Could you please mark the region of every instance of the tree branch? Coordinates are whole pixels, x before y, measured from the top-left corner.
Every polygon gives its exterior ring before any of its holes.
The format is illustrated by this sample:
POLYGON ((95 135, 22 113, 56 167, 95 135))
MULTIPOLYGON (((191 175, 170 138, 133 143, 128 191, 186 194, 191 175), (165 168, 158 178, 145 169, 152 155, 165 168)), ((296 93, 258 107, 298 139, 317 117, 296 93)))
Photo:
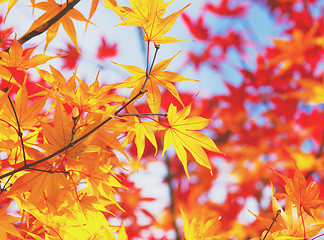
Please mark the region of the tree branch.
POLYGON ((7 96, 11 106, 14 113, 15 118, 17 125, 17 131, 18 129, 17 133, 19 137, 21 144, 23 155, 24 164, 26 165, 27 161, 26 163, 26 157, 24 145, 23 138, 23 133, 22 133, 19 121, 15 108, 11 99, 9 95, 9 93, 7 96))
MULTIPOLYGON (((21 45, 28 41, 32 38, 41 34, 47 30, 54 24, 58 21, 70 10, 79 2, 81 1, 79 0, 73 0, 75 1, 67 2, 67 3, 66 7, 61 10, 63 11, 61 11, 51 19, 46 22, 40 26, 30 32, 25 33, 18 41, 21 45)), ((10 48, 10 47, 9 47, 4 51, 8 52, 10 48)))
MULTIPOLYGON (((71 142, 67 145, 61 149, 44 158, 29 164, 27 164, 19 168, 13 170, 7 173, 0 176, 0 179, 2 179, 9 176, 19 172, 30 168, 46 161, 56 156, 72 147, 76 144, 80 142, 96 131, 101 127, 114 118, 112 117, 108 117, 108 118, 82 136, 74 141, 71 142)), ((141 91, 124 105, 118 109, 115 113, 116 116, 121 111, 125 108, 137 98, 147 92, 147 90, 145 91, 141 91)))

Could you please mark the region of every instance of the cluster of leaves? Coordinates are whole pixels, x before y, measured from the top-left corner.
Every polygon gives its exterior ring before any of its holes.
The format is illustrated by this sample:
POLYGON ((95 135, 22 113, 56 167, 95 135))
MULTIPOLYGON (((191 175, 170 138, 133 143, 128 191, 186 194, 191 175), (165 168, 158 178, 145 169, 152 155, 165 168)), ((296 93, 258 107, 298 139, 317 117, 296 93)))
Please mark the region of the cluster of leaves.
MULTIPOLYGON (((119 6, 116 0, 103 0, 104 6, 115 13, 121 20, 120 25, 141 28, 146 44, 146 69, 131 65, 114 64, 130 73, 130 77, 115 84, 101 85, 99 72, 90 86, 78 77, 76 67, 81 58, 82 48, 78 47, 76 31, 72 19, 85 22, 87 28, 99 5, 99 0, 92 0, 88 18, 74 8, 80 0, 61 2, 50 0, 37 2, 33 0, 30 8, 45 11, 19 40, 12 29, 1 25, 0 75, 1 79, 0 108, 1 189, 0 194, 0 239, 8 239, 182 239, 244 239, 253 238, 267 240, 315 238, 323 227, 323 202, 324 184, 322 151, 324 146, 323 77, 324 19, 311 11, 323 7, 320 1, 247 1, 237 5, 237 1, 221 0, 219 4, 205 3, 197 20, 182 11, 190 5, 166 16, 167 7, 172 3, 161 0, 130 0, 127 6, 119 6), (238 84, 232 85, 225 81, 228 93, 207 98, 180 92, 177 87, 178 82, 195 80, 167 70, 177 54, 156 64, 156 57, 166 43, 186 42, 166 35, 182 12, 182 17, 200 50, 188 52, 186 67, 194 66, 197 71, 206 65, 222 76, 234 50, 241 66, 232 66, 241 78, 238 84), (264 47, 254 36, 234 27, 224 33, 215 31, 205 23, 206 12, 211 18, 243 22, 254 4, 263 4, 272 15, 276 24, 285 24, 286 39, 274 39, 271 46, 264 47), (164 162, 168 172, 164 180, 170 191, 170 203, 159 216, 155 216, 142 205, 146 202, 153 202, 159 199, 144 196, 131 178, 134 173, 144 171, 150 162, 164 162), (21 46, 35 36, 46 32, 45 51, 55 37, 61 24, 74 45, 68 44, 66 49, 58 49, 59 56, 32 55, 37 46, 25 49, 21 46), (213 199, 214 185, 219 182, 224 167, 229 167, 228 175, 235 179, 226 185, 225 201, 218 203, 213 199), (249 199, 253 199, 259 212, 258 221, 243 223, 238 219, 249 199), (61 59, 66 69, 75 71, 67 80, 62 70, 50 65, 48 72, 39 65, 61 59), (265 189, 271 190, 269 178, 277 189, 272 198, 272 211, 265 189), (255 58, 247 64, 245 58, 256 45, 255 58), (19 210, 12 216, 12 202, 18 203, 19 210), (31 68, 37 69, 39 79, 29 73, 31 68), (123 93, 124 87, 132 90, 127 98, 123 93), (286 199, 285 209, 279 204, 278 199, 286 199), (210 137, 202 133, 201 129, 206 129, 210 137), (143 216, 148 219, 145 225, 142 220, 143 216), (154 46, 154 56, 149 54, 154 46), (210 124, 210 119, 215 119, 215 124, 210 124), (165 151, 172 146, 175 151, 165 151), (178 225, 183 222, 183 231, 178 225)), ((96 57, 100 61, 117 55, 118 45, 109 43, 103 36, 96 57)), ((8 11, 14 11, 13 5, 18 1, 9 1, 8 11)))
MULTIPOLYGON (((4 201, 3 219, 5 224, 0 237, 5 240, 7 233, 19 238, 54 239, 115 239, 113 232, 119 231, 118 239, 127 239, 124 227, 113 226, 106 220, 109 215, 114 216, 113 207, 125 211, 116 199, 116 195, 122 188, 127 189, 121 176, 116 171, 125 167, 123 161, 138 162, 143 155, 146 137, 157 150, 161 150, 157 145, 156 134, 162 135, 164 140, 163 154, 173 144, 188 177, 186 148, 199 164, 211 169, 207 156, 203 149, 220 152, 213 141, 202 133, 195 131, 206 127, 210 120, 198 116, 190 117, 191 104, 185 107, 173 82, 193 80, 165 70, 174 57, 155 64, 156 55, 160 47, 157 43, 168 43, 182 40, 164 36, 170 29, 184 8, 162 19, 168 5, 159 0, 155 1, 131 1, 132 8, 117 6, 115 1, 104 1, 106 7, 112 9, 122 20, 121 25, 141 27, 145 33, 144 39, 147 43, 147 68, 143 70, 137 67, 118 64, 133 75, 119 84, 99 86, 99 73, 93 83, 89 86, 77 76, 76 71, 67 81, 59 69, 50 65, 50 72, 37 67, 54 58, 43 54, 32 56, 35 47, 24 50, 21 44, 24 37, 18 40, 14 37, 8 47, 1 52, 2 85, 6 85, 1 93, 1 148, 5 157, 1 162, 1 197, 4 201), (161 97, 159 86, 163 87, 172 94, 183 107, 179 112, 171 102, 166 113, 160 113, 161 97), (11 224, 19 219, 5 215, 6 209, 13 200, 18 203, 21 217, 18 230, 11 224), (26 85, 36 85, 26 71, 31 68, 36 69, 43 82, 31 95, 26 85), (129 157, 123 148, 134 143, 137 149, 137 160, 129 157), (136 102, 145 95, 149 110, 144 113, 137 109, 136 102), (133 88, 131 95, 127 98, 116 93, 119 88, 133 88), (149 56, 152 43, 156 48, 154 57, 149 56), (46 102, 52 105, 48 108, 44 107, 46 102), (167 120, 158 120, 167 117, 167 120)), ((90 23, 78 10, 72 8, 78 1, 59 4, 52 0, 42 2, 32 1, 32 7, 47 11, 32 24, 25 37, 47 29, 45 50, 55 36, 61 23, 72 41, 76 50, 71 52, 75 57, 79 52, 75 29, 71 18, 90 23), (49 24, 57 15, 62 15, 50 27, 49 24), (68 9, 64 15, 62 9, 68 9)), ((98 1, 93 1, 89 19, 97 9, 98 1)), ((76 61, 74 56, 74 61, 66 67, 71 69, 76 61)), ((104 56, 100 50, 99 58, 104 56)), ((9 41, 9 34, 4 41, 9 41)), ((104 49, 106 41, 102 41, 104 49)))

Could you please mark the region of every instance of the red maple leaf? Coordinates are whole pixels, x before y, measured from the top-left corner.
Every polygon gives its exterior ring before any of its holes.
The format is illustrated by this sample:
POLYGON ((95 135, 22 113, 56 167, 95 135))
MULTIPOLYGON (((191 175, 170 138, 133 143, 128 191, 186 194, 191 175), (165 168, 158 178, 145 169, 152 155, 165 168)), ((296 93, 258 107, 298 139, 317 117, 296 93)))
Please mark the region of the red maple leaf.
POLYGON ((209 11, 218 15, 224 16, 235 17, 243 17, 247 8, 245 5, 238 5, 234 7, 230 7, 229 4, 229 0, 222 0, 220 4, 217 6, 211 3, 206 4, 206 9, 209 11))
POLYGON ((81 55, 78 52, 74 45, 73 45, 69 43, 67 45, 67 50, 59 49, 61 54, 65 54, 66 55, 62 57, 64 63, 62 67, 63 69, 67 69, 71 70, 75 68, 79 59, 81 55))
POLYGON ((106 58, 112 57, 117 55, 118 51, 117 50, 117 45, 116 43, 112 44, 107 43, 106 39, 103 37, 101 37, 101 43, 98 49, 97 56, 98 59, 104 60, 106 58))
POLYGON ((182 17, 192 35, 198 40, 207 40, 209 36, 209 28, 207 28, 204 24, 204 20, 202 16, 199 16, 197 22, 194 22, 186 13, 182 13, 182 17))

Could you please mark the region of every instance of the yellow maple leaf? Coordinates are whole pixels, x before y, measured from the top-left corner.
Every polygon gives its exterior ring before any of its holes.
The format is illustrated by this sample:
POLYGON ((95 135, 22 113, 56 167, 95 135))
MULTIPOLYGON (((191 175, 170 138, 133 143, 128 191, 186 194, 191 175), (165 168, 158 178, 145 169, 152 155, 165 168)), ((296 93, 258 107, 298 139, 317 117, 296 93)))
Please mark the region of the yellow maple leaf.
POLYGON ((189 4, 180 10, 170 15, 165 18, 162 18, 163 14, 165 13, 166 9, 171 2, 165 3, 161 0, 130 0, 131 8, 124 6, 118 6, 115 0, 104 0, 106 7, 114 11, 123 21, 118 25, 137 26, 142 27, 145 33, 144 36, 144 40, 159 43, 183 42, 184 41, 175 38, 163 36, 165 34, 170 30, 179 15, 189 4))
POLYGON ((9 50, 9 52, 5 52, 5 51, 0 52, 0 65, 17 68, 19 70, 24 70, 37 67, 37 66, 45 63, 49 60, 57 57, 58 56, 53 57, 44 55, 42 54, 38 54, 32 57, 31 56, 32 53, 36 47, 31 48, 29 49, 24 53, 23 54, 23 49, 21 45, 15 37, 13 41, 12 45, 9 50))
POLYGON ((188 240, 195 240, 199 239, 210 240, 214 240, 225 239, 225 238, 218 234, 220 226, 219 223, 220 217, 217 217, 209 219, 205 219, 202 217, 193 218, 191 222, 189 224, 189 219, 181 207, 181 211, 183 222, 184 231, 185 239, 188 240))
POLYGON ((190 152, 196 161, 201 165, 206 167, 211 170, 211 167, 207 155, 203 149, 204 148, 211 151, 217 152, 221 152, 210 138, 204 134, 194 130, 200 130, 204 128, 209 124, 210 120, 200 117, 192 117, 186 118, 189 114, 191 109, 191 104, 177 113, 177 107, 171 103, 168 110, 168 120, 169 124, 165 133, 164 142, 164 147, 162 155, 165 153, 166 149, 168 149, 172 143, 178 156, 184 167, 188 179, 190 179, 187 169, 187 156, 186 149, 190 152))
MULTIPOLYGON (((146 93, 148 105, 153 113, 158 113, 160 109, 161 101, 161 93, 158 85, 165 88, 184 106, 177 90, 173 83, 183 81, 198 81, 193 79, 187 78, 179 74, 165 70, 173 59, 176 55, 166 60, 160 62, 155 65, 150 73, 150 77, 147 81, 144 89, 149 91, 146 93)), ((114 63, 122 67, 129 72, 134 75, 130 77, 123 82, 115 86, 115 88, 130 88, 134 87, 131 93, 130 98, 134 97, 138 93, 142 87, 146 79, 146 72, 139 68, 135 66, 125 65, 114 63)))
POLYGON ((155 154, 156 156, 157 150, 157 143, 154 134, 152 130, 157 130, 159 127, 158 123, 154 122, 142 121, 137 117, 130 117, 132 118, 127 118, 127 123, 130 131, 129 132, 124 142, 123 141, 123 146, 125 146, 129 144, 135 137, 135 144, 137 149, 137 153, 138 157, 137 162, 139 163, 140 160, 144 152, 145 144, 145 138, 147 138, 152 144, 155 148, 156 149, 155 154))
MULTIPOLYGON (((46 42, 45 49, 46 49, 48 45, 55 37, 61 23, 65 31, 68 35, 72 41, 76 48, 79 54, 81 54, 77 44, 77 38, 75 28, 73 23, 72 18, 79 21, 83 21, 87 23, 91 22, 85 18, 82 13, 77 10, 72 8, 60 19, 47 30, 46 42)), ((40 9, 46 11, 46 12, 37 19, 33 23, 28 31, 28 32, 32 31, 36 29, 61 12, 63 8, 65 8, 69 1, 67 1, 63 4, 56 3, 55 0, 48 0, 46 1, 32 4, 32 7, 40 9)))
POLYGON ((323 75, 321 80, 317 79, 306 78, 302 78, 298 80, 298 84, 302 87, 302 89, 294 91, 295 92, 285 94, 286 96, 305 100, 307 102, 310 104, 320 104, 324 102, 324 75, 323 75))

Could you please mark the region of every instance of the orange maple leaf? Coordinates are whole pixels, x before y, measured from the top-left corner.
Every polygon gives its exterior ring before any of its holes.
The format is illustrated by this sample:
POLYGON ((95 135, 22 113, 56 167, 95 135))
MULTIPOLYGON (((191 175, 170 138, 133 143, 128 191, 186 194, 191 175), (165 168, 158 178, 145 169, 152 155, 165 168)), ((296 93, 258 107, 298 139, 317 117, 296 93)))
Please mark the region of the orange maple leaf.
POLYGON ((1 209, 0 210, 0 239, 7 239, 7 234, 11 234, 17 237, 22 238, 22 237, 16 228, 12 223, 16 222, 16 221, 20 220, 20 218, 9 215, 6 214, 7 209, 9 206, 8 204, 8 206, 1 209))
POLYGON ((165 18, 161 18, 165 12, 168 6, 172 1, 164 4, 163 0, 130 0, 130 3, 133 9, 123 6, 118 6, 115 0, 104 0, 106 7, 114 11, 123 21, 119 25, 133 26, 137 26, 142 27, 145 33, 144 38, 145 41, 149 41, 159 43, 183 42, 184 41, 175 38, 164 36, 171 28, 179 15, 189 4, 180 10, 170 15, 165 18))
POLYGON ((14 102, 12 102, 16 113, 12 110, 11 102, 6 98, 4 99, 4 103, 6 106, 0 109, 1 118, 14 126, 17 124, 15 116, 16 114, 19 121, 20 127, 27 129, 33 129, 37 131, 38 127, 34 127, 35 123, 37 123, 37 115, 41 110, 45 104, 47 98, 41 98, 34 101, 28 106, 28 94, 26 88, 26 81, 23 85, 18 91, 14 102))
MULTIPOLYGON (((81 53, 78 47, 77 42, 76 31, 73 22, 71 18, 79 21, 83 21, 87 23, 87 24, 91 22, 85 18, 82 13, 77 10, 73 8, 66 13, 63 17, 50 27, 47 31, 45 50, 48 45, 55 37, 59 28, 60 24, 62 23, 64 29, 74 44, 79 54, 81 53)), ((32 8, 36 8, 47 11, 42 15, 35 21, 33 23, 28 31, 28 32, 32 31, 36 29, 61 12, 63 8, 67 5, 68 1, 63 4, 56 3, 55 0, 47 0, 47 2, 32 3, 32 8)))
MULTIPOLYGON (((154 66, 150 74, 150 78, 147 81, 144 89, 149 91, 146 93, 148 105, 153 113, 158 113, 160 109, 161 101, 161 93, 158 85, 165 88, 184 106, 177 90, 172 83, 176 82, 185 81, 198 81, 193 79, 187 78, 179 74, 165 70, 176 55, 173 57, 158 63, 154 66)), ((125 65, 114 63, 122 67, 133 75, 120 84, 116 85, 116 88, 134 88, 130 96, 131 99, 133 97, 138 93, 142 87, 146 79, 146 72, 139 68, 134 66, 129 65, 125 65)))
MULTIPOLYGON (((305 213, 305 212, 300 215, 298 214, 299 210, 299 206, 293 205, 291 200, 289 198, 287 201, 284 209, 280 206, 274 194, 273 193, 272 202, 272 212, 275 217, 275 222, 273 218, 267 218, 258 216, 249 211, 251 213, 259 220, 263 223, 266 228, 270 228, 268 227, 271 226, 270 230, 265 230, 262 235, 261 239, 267 240, 288 239, 294 240, 293 239, 300 240, 305 238, 309 239, 315 236, 324 227, 324 223, 315 223, 315 220, 305 213)), ((255 238, 251 240, 257 240, 255 238)))
POLYGON ((12 45, 9 50, 9 52, 5 52, 5 51, 0 52, 0 65, 17 68, 19 70, 24 70, 37 67, 37 66, 45 63, 49 60, 58 57, 58 56, 53 57, 44 55, 42 54, 38 54, 32 57, 31 56, 32 53, 36 47, 36 46, 27 50, 24 54, 23 49, 21 45, 15 37, 13 41, 12 45))
POLYGON ((288 40, 278 39, 274 39, 273 41, 279 53, 277 55, 270 59, 269 64, 271 66, 279 64, 281 62, 283 62, 282 71, 289 69, 293 64, 301 64, 305 59, 307 51, 311 50, 317 46, 323 47, 324 38, 321 36, 316 36, 316 33, 319 26, 318 22, 312 26, 307 33, 305 33, 298 29, 294 29, 292 33, 292 39, 288 40))
POLYGON ((187 154, 185 148, 189 151, 197 162, 201 165, 206 167, 211 170, 211 167, 209 162, 208 157, 202 147, 208 150, 216 152, 221 152, 214 143, 212 139, 202 133, 193 130, 199 130, 205 128, 211 120, 209 120, 198 116, 187 118, 189 114, 191 109, 191 104, 177 113, 177 107, 171 104, 168 110, 168 120, 169 124, 165 133, 164 142, 164 147, 162 155, 165 153, 166 149, 168 149, 172 143, 178 156, 184 167, 188 179, 190 179, 187 169, 187 154))
POLYGON ((299 170, 297 166, 295 166, 295 171, 294 176, 292 179, 285 176, 273 170, 277 174, 284 180, 286 184, 284 186, 286 193, 278 194, 275 195, 279 197, 284 197, 288 199, 297 206, 299 216, 302 215, 301 208, 303 208, 307 214, 314 218, 314 216, 310 210, 312 208, 317 208, 324 203, 324 201, 318 199, 319 195, 319 187, 316 182, 312 181, 307 185, 306 179, 303 175, 299 170))
MULTIPOLYGON (((40 209, 45 208, 49 208, 55 212, 59 208, 61 204, 68 201, 68 199, 74 199, 74 194, 72 182, 68 180, 66 174, 61 173, 57 173, 49 174, 48 172, 44 172, 32 171, 34 172, 27 173, 17 179, 13 184, 5 196, 17 199, 27 199, 31 203, 35 205, 40 209), (68 197, 64 198, 59 194, 64 191, 66 195, 68 192, 68 197)), ((49 169, 47 169, 40 169, 45 171, 49 169)))
POLYGON ((99 87, 99 71, 94 82, 89 86, 84 82, 76 76, 76 73, 70 78, 67 81, 60 71, 56 69, 50 65, 51 73, 47 72, 47 71, 36 68, 41 78, 48 82, 52 87, 50 88, 43 87, 46 91, 39 92, 32 96, 41 96, 48 95, 54 97, 52 98, 63 100, 63 103, 68 103, 72 106, 78 109, 79 113, 88 112, 104 112, 98 109, 111 101, 115 102, 124 101, 124 98, 115 94, 109 94, 109 91, 113 88, 114 84, 99 87), (78 85, 76 82, 77 79, 78 85))

